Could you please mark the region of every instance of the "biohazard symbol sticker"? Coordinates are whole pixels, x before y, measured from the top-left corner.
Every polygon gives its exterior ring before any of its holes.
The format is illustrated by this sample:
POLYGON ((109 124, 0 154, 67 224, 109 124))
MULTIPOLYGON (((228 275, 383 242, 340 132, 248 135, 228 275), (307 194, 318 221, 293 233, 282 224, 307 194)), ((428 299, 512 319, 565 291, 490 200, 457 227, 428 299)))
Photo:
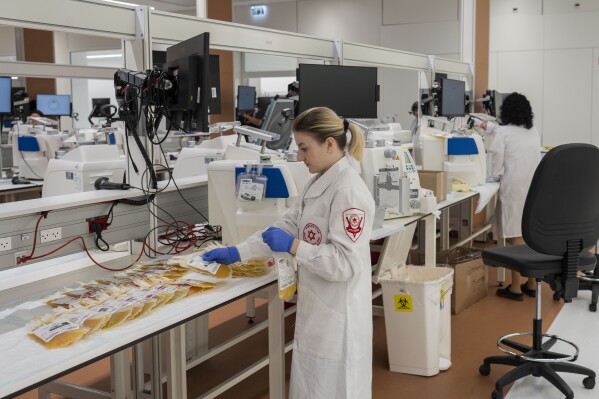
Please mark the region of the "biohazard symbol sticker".
POLYGON ((403 294, 396 294, 394 295, 394 299, 395 311, 398 312, 413 312, 413 304, 411 295, 403 294))
POLYGON ((349 238, 354 242, 360 237, 363 231, 365 220, 365 213, 363 210, 356 208, 350 208, 342 212, 343 223, 345 231, 349 238))
POLYGON ((319 245, 322 239, 322 235, 321 231, 318 226, 312 223, 308 223, 303 227, 302 237, 305 242, 315 245, 319 245))

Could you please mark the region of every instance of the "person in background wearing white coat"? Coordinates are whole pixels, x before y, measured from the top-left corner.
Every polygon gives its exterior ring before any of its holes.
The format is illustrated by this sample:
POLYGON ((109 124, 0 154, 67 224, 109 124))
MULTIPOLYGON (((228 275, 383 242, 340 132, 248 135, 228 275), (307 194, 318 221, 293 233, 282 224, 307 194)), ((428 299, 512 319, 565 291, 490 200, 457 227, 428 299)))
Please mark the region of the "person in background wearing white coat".
POLYGON ((342 398, 371 399, 372 361, 372 321, 370 241, 375 205, 371 194, 356 170, 350 166, 350 157, 361 161, 365 138, 356 126, 339 117, 331 109, 319 107, 306 110, 293 121, 292 130, 298 149, 298 160, 303 161, 311 173, 316 174, 308 183, 295 204, 275 225, 257 233, 237 246, 212 250, 204 255, 204 260, 228 264, 241 260, 271 256, 273 252, 288 252, 296 256, 298 275, 298 296, 290 386, 290 398, 329 399, 342 398), (352 139, 347 143, 348 133, 352 139))
MULTIPOLYGON (((504 98, 500 111, 501 125, 489 122, 483 122, 480 126, 495 137, 488 150, 492 157, 492 176, 500 178, 500 185, 498 209, 498 224, 503 237, 507 239, 511 245, 517 245, 524 244, 521 228, 521 224, 524 205, 533 175, 540 161, 541 143, 539 133, 533 125, 534 116, 530 103, 524 95, 517 93, 513 93, 504 98)), ((520 274, 513 270, 511 284, 504 288, 496 290, 498 296, 518 301, 523 301, 523 292, 532 297, 536 295, 534 279, 528 279, 527 283, 520 284, 520 274)))

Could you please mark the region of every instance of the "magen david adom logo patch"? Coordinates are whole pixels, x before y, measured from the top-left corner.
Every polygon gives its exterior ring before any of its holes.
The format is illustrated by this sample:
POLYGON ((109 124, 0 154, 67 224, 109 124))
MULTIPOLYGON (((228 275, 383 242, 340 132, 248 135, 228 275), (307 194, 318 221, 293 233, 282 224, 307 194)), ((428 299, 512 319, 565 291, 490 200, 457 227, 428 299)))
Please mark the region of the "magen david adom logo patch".
POLYGON ((354 242, 360 237, 363 231, 365 220, 365 213, 363 210, 356 208, 350 208, 342 212, 344 227, 345 231, 349 238, 354 242))
POLYGON ((318 226, 312 223, 308 223, 304 226, 302 235, 305 242, 315 245, 319 245, 322 239, 322 235, 321 231, 318 226))

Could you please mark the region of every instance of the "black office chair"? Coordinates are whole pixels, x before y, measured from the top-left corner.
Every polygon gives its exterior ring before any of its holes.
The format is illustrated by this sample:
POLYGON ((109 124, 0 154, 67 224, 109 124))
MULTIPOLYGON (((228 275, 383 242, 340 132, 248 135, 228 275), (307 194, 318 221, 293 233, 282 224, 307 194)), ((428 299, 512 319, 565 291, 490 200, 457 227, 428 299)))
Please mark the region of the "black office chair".
POLYGON ((534 278, 537 284, 536 309, 532 333, 518 333, 506 335, 498 340, 497 347, 508 356, 493 356, 485 358, 478 371, 483 375, 490 375, 490 364, 512 365, 516 367, 497 380, 492 399, 502 399, 504 387, 528 375, 545 378, 570 399, 574 397, 573 391, 556 372, 574 373, 588 376, 581 381, 586 389, 594 388, 596 373, 591 370, 573 363, 578 356, 578 346, 555 335, 543 334, 541 314, 541 281, 545 281, 568 303, 577 295, 578 285, 577 272, 593 270, 597 261, 595 255, 587 251, 599 239, 599 157, 599 148, 586 144, 565 144, 557 147, 547 153, 536 170, 529 189, 524 208, 522 222, 522 232, 526 245, 511 246, 484 250, 482 254, 484 264, 518 271, 522 276, 534 278), (551 348, 558 340, 570 344, 574 349, 571 355, 552 352, 551 348), (532 347, 509 339, 516 336, 532 336, 532 347))

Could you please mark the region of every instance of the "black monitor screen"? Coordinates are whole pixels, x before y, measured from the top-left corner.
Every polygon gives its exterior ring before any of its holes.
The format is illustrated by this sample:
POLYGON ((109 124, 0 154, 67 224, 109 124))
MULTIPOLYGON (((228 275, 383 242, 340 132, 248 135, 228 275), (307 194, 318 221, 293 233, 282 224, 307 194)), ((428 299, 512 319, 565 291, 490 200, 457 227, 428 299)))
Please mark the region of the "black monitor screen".
POLYGON ((172 123, 185 130, 194 130, 202 132, 208 132, 208 113, 211 96, 209 44, 209 33, 206 32, 167 48, 167 61, 164 65, 164 69, 172 76, 176 76, 177 96, 169 108, 174 112, 172 123))
POLYGON ((256 91, 255 87, 249 86, 238 86, 237 103, 237 107, 238 111, 248 111, 253 112, 255 107, 256 101, 256 91))
POLYGON ((465 116, 465 83, 464 81, 449 79, 441 79, 441 96, 439 106, 439 116, 449 117, 465 116))
POLYGON ((339 116, 355 118, 377 118, 377 104, 379 93, 377 82, 377 67, 369 67, 325 65, 300 64, 298 77, 299 83, 299 113, 313 107, 324 106, 332 108, 339 116))
POLYGON ((110 104, 110 98, 92 98, 92 117, 104 117, 107 115, 103 115, 100 110, 101 106, 110 104))
POLYGON ((71 112, 70 95, 54 95, 38 94, 36 98, 36 107, 47 116, 70 116, 71 112))
POLYGON ((7 115, 11 114, 12 106, 12 99, 11 101, 12 94, 11 90, 12 84, 10 77, 0 77, 0 115, 7 115))

